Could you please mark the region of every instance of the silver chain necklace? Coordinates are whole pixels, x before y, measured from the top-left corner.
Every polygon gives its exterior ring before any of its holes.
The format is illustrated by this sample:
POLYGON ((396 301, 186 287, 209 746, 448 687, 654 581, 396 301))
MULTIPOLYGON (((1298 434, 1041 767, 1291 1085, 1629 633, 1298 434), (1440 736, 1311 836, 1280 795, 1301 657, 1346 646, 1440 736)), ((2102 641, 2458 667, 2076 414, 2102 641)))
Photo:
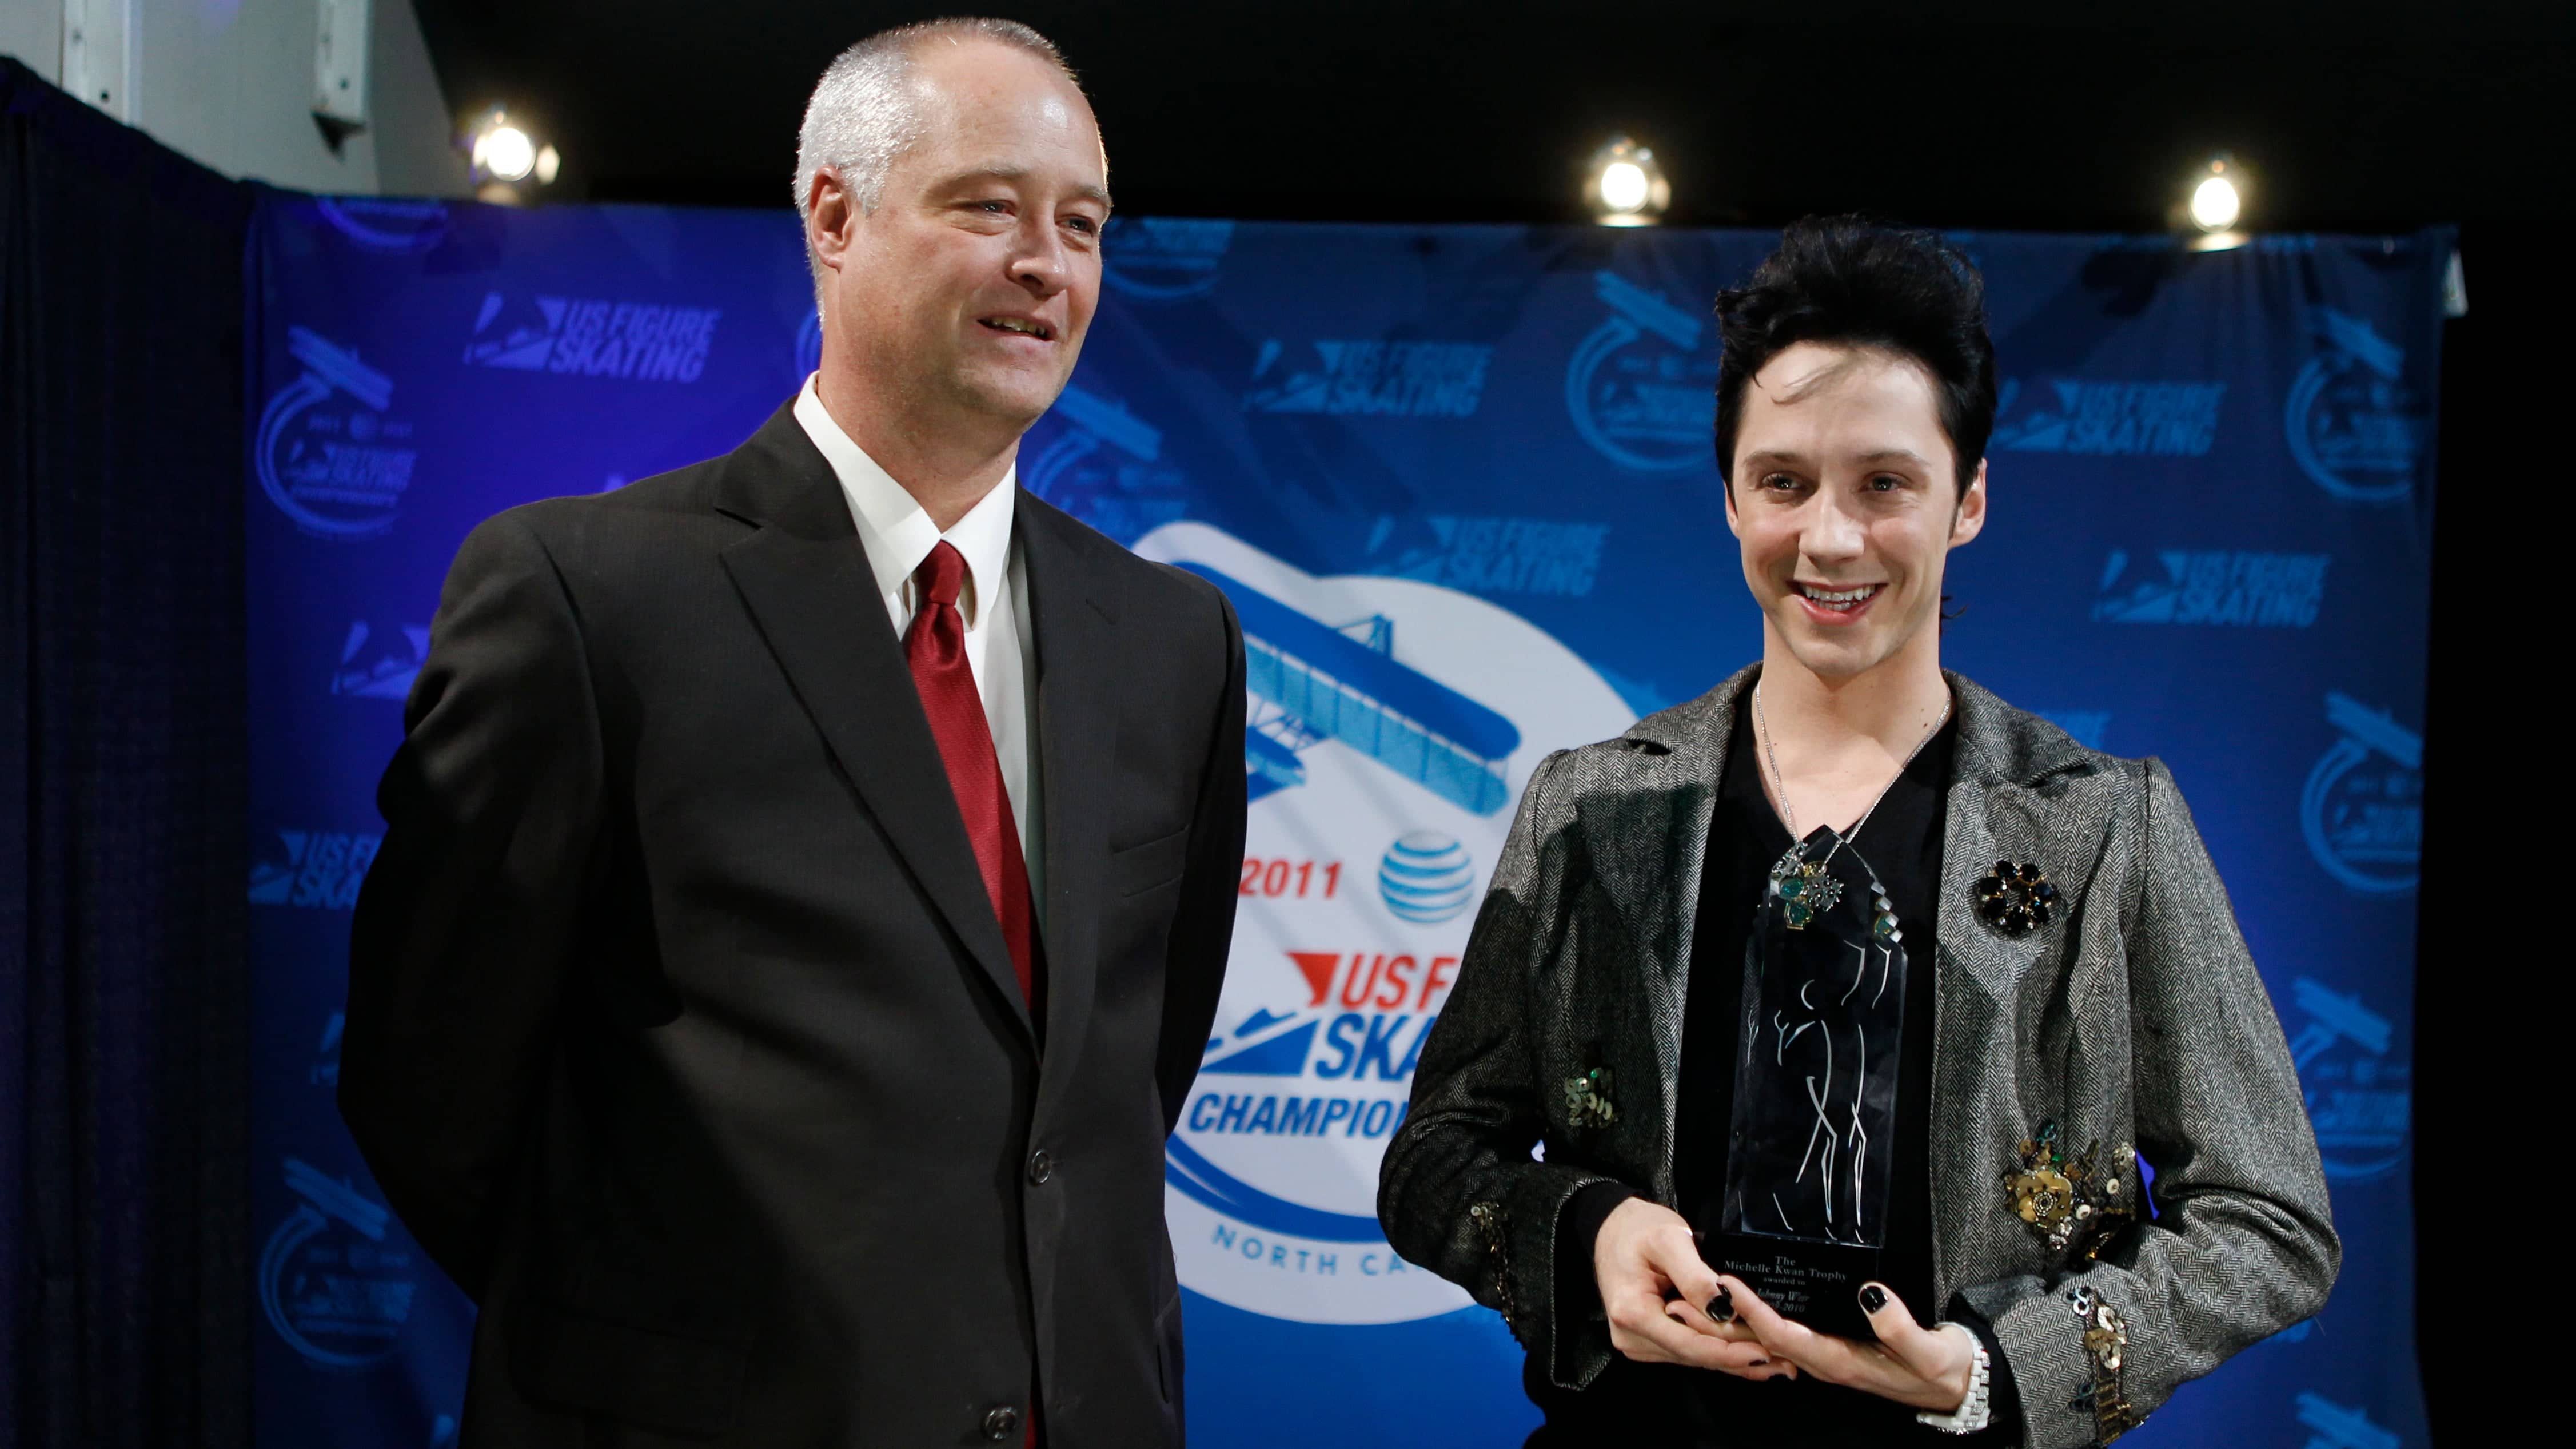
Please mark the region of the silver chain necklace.
MULTIPOLYGON (((1762 700, 1762 685, 1757 682, 1753 691, 1753 707, 1763 752, 1778 798, 1778 803, 1793 842, 1800 841, 1793 808, 1787 794, 1784 775, 1778 766, 1762 700)), ((1944 707, 1940 715, 1921 737, 1893 775, 1850 829, 1839 833, 1836 848, 1854 839, 1897 780, 1901 778, 1922 750, 1947 722, 1952 711, 1952 701, 1945 696, 1944 707)))

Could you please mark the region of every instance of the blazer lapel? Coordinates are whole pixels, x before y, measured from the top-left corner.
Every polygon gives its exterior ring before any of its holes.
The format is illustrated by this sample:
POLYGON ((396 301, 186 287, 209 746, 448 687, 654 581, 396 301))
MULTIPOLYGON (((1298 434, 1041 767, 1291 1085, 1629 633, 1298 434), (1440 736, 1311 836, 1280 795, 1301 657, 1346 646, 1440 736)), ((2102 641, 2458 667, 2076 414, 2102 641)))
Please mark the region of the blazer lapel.
POLYGON ((1949 675, 1959 717, 1958 747, 1946 807, 1941 895, 1936 905, 1940 951, 1962 970, 1944 993, 1972 984, 1996 1001, 2010 1001, 2022 973, 2040 957, 2050 933, 2010 938, 1977 918, 1971 902, 1971 884, 2001 861, 2038 864, 2068 896, 2062 908, 2071 915, 2079 886, 2089 878, 2104 842, 2090 821, 2072 820, 2033 789, 2041 780, 2086 758, 2070 739, 2033 734, 2005 702, 1959 675, 1949 675))
POLYGON ((1634 755, 1635 772, 1613 788, 1592 790, 1576 806, 1594 878, 1614 903, 1631 939, 1638 982, 1655 1008, 1650 1015, 1659 1088, 1656 1101, 1661 1145, 1652 1186, 1658 1201, 1673 1203, 1679 1067, 1698 900, 1712 818, 1725 766, 1726 728, 1736 701, 1756 671, 1747 669, 1694 702, 1643 720, 1621 738, 1634 755))
POLYGON ((2051 775, 2086 762, 2086 754, 2061 732, 2042 727, 1962 676, 1948 675, 1958 713, 1958 743, 1947 802, 1938 916, 1930 1118, 1936 1293, 1951 1293, 1965 1261, 1961 1246, 1977 1242, 1996 1220, 1990 1186, 2011 1140, 2038 1125, 2022 1120, 2013 1053, 2030 1045, 2015 1026, 2024 981, 2053 947, 2071 941, 2074 918, 2107 841, 2098 823, 2055 806, 2037 787, 2051 775), (2058 924, 2015 938, 1979 920, 1972 905, 1973 883, 2001 862, 2036 863, 2066 894, 2058 924))
POLYGON ((721 555, 757 626, 836 761, 939 912, 998 990, 1007 1008, 1034 1041, 1030 1018, 935 741, 836 479, 788 408, 783 408, 730 459, 718 486, 717 508, 757 528, 721 555))
POLYGON ((1114 628, 1119 600, 1117 585, 1086 556, 1093 544, 1062 515, 1023 491, 1015 505, 1015 532, 1028 585, 1030 644, 1036 658, 1037 756, 1046 901, 1041 914, 1045 957, 1047 1018, 1038 1107, 1041 1117, 1070 1080, 1097 989, 1100 880, 1107 852, 1108 776, 1113 763, 1118 717, 1114 628))

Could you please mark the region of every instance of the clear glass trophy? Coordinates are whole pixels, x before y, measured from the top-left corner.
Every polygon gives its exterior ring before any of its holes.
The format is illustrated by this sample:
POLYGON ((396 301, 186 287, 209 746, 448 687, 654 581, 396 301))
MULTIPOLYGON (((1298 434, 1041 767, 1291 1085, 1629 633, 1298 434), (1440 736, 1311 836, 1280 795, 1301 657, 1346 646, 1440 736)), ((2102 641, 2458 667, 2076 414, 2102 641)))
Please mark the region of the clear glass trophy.
POLYGON ((1857 850, 1829 827, 1819 827, 1774 865, 1748 938, 1727 1175, 1718 1232, 1702 1249, 1711 1265, 1746 1282, 1774 1309, 1819 1331, 1867 1340, 1872 1336, 1856 1300, 1859 1287, 1876 1275, 1885 1235, 1897 1122, 1898 1065, 1908 965, 1900 928, 1883 887, 1857 850))

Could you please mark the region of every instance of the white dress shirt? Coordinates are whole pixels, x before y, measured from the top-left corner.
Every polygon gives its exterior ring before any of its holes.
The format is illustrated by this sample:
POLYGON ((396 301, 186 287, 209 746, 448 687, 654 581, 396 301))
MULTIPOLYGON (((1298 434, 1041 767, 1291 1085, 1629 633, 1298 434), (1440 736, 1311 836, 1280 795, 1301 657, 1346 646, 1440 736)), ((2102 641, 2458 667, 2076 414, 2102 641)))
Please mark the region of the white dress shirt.
POLYGON ((1042 927, 1044 916, 1035 736, 1033 655, 1024 643, 1028 607, 1025 568, 1013 535, 1016 468, 943 534, 910 493, 850 439, 822 404, 811 375, 794 404, 794 415, 832 468, 845 495, 876 584, 899 641, 905 636, 919 604, 913 574, 943 537, 961 553, 968 571, 959 596, 967 658, 982 701, 1029 876, 1034 921, 1042 927))

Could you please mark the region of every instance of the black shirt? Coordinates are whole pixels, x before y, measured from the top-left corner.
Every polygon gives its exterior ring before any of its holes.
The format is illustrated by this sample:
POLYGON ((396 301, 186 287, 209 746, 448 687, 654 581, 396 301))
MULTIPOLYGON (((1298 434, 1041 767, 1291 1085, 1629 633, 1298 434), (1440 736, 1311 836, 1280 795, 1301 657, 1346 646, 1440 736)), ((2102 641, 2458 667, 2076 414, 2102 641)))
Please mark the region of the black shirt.
MULTIPOLYGON (((1696 1229, 1715 1232, 1725 1180, 1745 948, 1771 867, 1794 842, 1764 792, 1760 749, 1748 702, 1736 712, 1706 852, 1689 975, 1677 1101, 1675 1183, 1680 1210, 1696 1229)), ((1912 1408, 1808 1377, 1757 1382, 1680 1366, 1639 1364, 1619 1356, 1580 1394, 1557 1389, 1534 1356, 1524 1383, 1549 1422, 1532 1445, 1629 1443, 1719 1446, 1964 1445, 2005 1437, 2009 1389, 1996 1362, 1995 1429, 1963 1440, 1917 1424, 1912 1408)), ((1860 853, 1886 889, 1904 934, 1907 964, 1897 1110, 1900 1123, 1880 1278, 1927 1325, 1944 1317, 1968 1322, 1991 1347, 1991 1332, 1960 1304, 1934 1304, 1928 1159, 1937 923, 1947 791, 1956 741, 1955 720, 1924 745, 1844 848, 1860 853)), ((1604 1184, 1580 1192, 1560 1223, 1557 1276, 1559 1304, 1579 1303, 1591 1280, 1592 1246, 1602 1220, 1632 1191, 1604 1184)))

